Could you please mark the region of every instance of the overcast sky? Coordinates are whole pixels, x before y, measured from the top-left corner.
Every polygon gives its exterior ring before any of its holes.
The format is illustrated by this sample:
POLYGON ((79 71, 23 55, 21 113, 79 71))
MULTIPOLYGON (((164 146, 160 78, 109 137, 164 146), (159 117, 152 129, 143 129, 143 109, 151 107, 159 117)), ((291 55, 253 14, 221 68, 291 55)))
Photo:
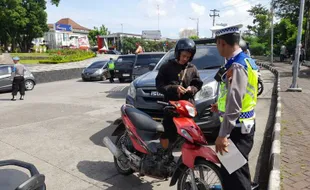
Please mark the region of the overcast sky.
POLYGON ((54 23, 63 18, 70 18, 83 26, 91 29, 95 26, 105 25, 112 33, 117 32, 121 32, 121 24, 123 24, 123 31, 129 33, 141 34, 143 30, 157 30, 158 26, 158 12, 159 14, 159 27, 163 37, 178 38, 180 29, 188 28, 192 28, 196 29, 196 21, 188 18, 199 18, 199 27, 200 37, 211 37, 210 29, 212 26, 212 19, 209 15, 211 9, 217 9, 220 16, 215 18, 216 23, 236 24, 240 23, 244 24, 243 30, 247 25, 252 23, 253 19, 247 12, 253 5, 260 3, 268 8, 270 3, 268 0, 113 0, 61 0, 59 7, 49 4, 47 5, 48 23, 54 23), (159 5, 159 12, 156 6, 159 5))

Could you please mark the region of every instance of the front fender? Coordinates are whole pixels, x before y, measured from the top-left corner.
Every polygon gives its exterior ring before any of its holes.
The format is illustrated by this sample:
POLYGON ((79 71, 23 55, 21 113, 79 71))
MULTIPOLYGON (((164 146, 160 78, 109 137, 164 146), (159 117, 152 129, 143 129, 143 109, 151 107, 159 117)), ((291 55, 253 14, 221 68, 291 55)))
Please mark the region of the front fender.
POLYGON ((113 131, 112 136, 118 136, 122 134, 123 134, 126 129, 124 124, 122 118, 117 118, 119 119, 116 119, 112 125, 112 126, 116 126, 115 130, 113 131))
POLYGON ((187 143, 184 143, 182 147, 182 160, 184 165, 190 168, 194 168, 195 160, 200 157, 201 158, 203 158, 215 164, 221 163, 220 162, 215 152, 211 148, 207 146, 203 146, 195 145, 187 143))
POLYGON ((181 173, 187 169, 187 167, 183 164, 182 157, 183 156, 180 156, 176 165, 176 168, 173 174, 171 179, 169 187, 170 186, 174 186, 178 180, 180 175, 183 174, 181 173))

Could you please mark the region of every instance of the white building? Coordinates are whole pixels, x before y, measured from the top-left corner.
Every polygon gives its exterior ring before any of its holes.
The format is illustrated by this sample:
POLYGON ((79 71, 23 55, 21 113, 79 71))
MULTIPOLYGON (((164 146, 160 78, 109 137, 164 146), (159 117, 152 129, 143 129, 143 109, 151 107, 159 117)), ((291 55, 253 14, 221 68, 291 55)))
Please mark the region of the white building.
POLYGON ((46 45, 47 45, 49 49, 54 49, 66 47, 84 49, 88 49, 90 46, 88 38, 89 29, 78 24, 69 18, 64 18, 53 24, 48 24, 49 30, 49 31, 45 33, 43 38, 38 38, 33 41, 37 45, 44 44, 44 40, 46 45))

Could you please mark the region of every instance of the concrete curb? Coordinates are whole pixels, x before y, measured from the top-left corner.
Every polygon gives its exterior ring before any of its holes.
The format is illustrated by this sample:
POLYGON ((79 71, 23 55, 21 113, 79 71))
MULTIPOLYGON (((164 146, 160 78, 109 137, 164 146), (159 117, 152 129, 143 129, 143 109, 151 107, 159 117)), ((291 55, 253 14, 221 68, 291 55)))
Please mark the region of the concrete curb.
POLYGON ((81 78, 81 74, 84 67, 82 68, 74 68, 59 70, 44 71, 36 72, 32 72, 36 80, 36 82, 37 84, 42 83, 52 82, 57 81, 73 79, 81 78))
POLYGON ((281 161, 280 157, 281 149, 281 138, 280 134, 281 130, 281 107, 280 86, 280 74, 278 71, 268 64, 257 62, 257 64, 269 70, 275 75, 276 79, 274 85, 274 89, 273 94, 276 95, 277 101, 277 105, 275 109, 274 119, 274 123, 272 135, 272 142, 270 155, 269 162, 269 171, 270 171, 269 175, 268 190, 280 190, 280 165, 281 161))

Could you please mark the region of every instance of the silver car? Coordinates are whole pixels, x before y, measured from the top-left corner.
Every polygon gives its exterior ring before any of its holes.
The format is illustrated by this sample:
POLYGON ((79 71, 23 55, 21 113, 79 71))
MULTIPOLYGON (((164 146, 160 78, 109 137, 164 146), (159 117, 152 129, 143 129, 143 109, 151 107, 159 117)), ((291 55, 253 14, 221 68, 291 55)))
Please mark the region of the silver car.
MULTIPOLYGON (((11 75, 13 68, 13 64, 0 64, 0 91, 8 91, 12 90, 12 80, 11 75)), ((34 86, 36 85, 36 81, 35 78, 28 68, 26 66, 26 71, 24 76, 25 78, 25 89, 28 90, 33 90, 34 86)))
POLYGON ((90 65, 84 69, 83 70, 81 74, 82 80, 84 81, 101 80, 103 81, 111 77, 110 76, 108 69, 107 71, 107 62, 109 61, 97 61, 95 62, 94 62, 90 65))

